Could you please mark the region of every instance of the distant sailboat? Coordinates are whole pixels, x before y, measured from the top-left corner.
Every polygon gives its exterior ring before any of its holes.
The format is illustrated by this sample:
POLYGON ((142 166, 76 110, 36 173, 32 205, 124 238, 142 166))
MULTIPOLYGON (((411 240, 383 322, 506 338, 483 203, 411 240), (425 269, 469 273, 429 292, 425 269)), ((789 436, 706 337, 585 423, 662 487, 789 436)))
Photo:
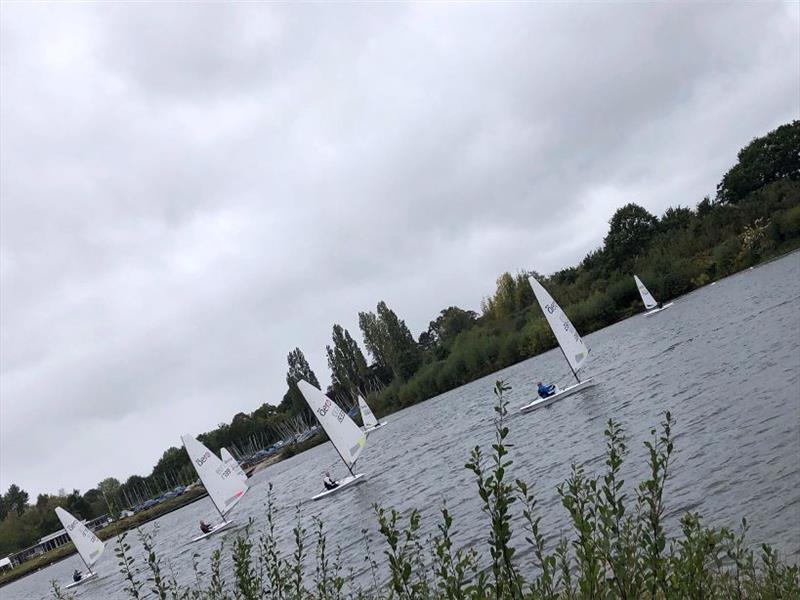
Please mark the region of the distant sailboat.
POLYGON ((538 302, 547 321, 557 340, 559 347, 575 378, 577 383, 562 389, 556 387, 556 393, 546 398, 538 398, 520 408, 521 412, 528 412, 545 407, 562 398, 596 384, 591 378, 582 381, 578 376, 578 371, 588 358, 589 350, 562 309, 536 279, 529 277, 529 281, 538 302))
POLYGON ((222 522, 212 526, 210 531, 192 539, 192 541, 198 541, 229 527, 233 522, 226 520, 226 515, 237 505, 248 489, 247 485, 234 470, 232 467, 222 461, 200 442, 190 435, 186 434, 181 438, 192 463, 212 502, 222 518, 222 522))
POLYGON ((364 481, 365 473, 354 474, 353 467, 366 446, 366 435, 344 411, 321 391, 305 381, 300 380, 297 385, 310 408, 315 415, 343 462, 350 472, 350 476, 338 481, 338 486, 334 488, 313 496, 311 500, 318 500, 364 481))
POLYGON ((650 316, 668 308, 674 304, 670 303, 661 306, 655 299, 640 279, 634 274, 633 276, 644 305, 648 312, 645 313, 645 316, 650 316))
POLYGON ((221 458, 224 463, 231 468, 236 475, 242 480, 240 481, 246 482, 248 478, 246 474, 237 461, 227 449, 228 448, 223 447, 220 451, 221 458))
POLYGON ((358 395, 358 405, 361 413, 363 424, 363 429, 366 434, 383 427, 388 423, 384 422, 379 422, 372 412, 365 399, 360 395, 358 395))
POLYGON ((81 578, 65 586, 65 589, 73 588, 97 577, 92 568, 104 551, 105 544, 69 512, 60 507, 56 507, 55 511, 57 516, 75 547, 87 570, 86 574, 81 572, 81 578))

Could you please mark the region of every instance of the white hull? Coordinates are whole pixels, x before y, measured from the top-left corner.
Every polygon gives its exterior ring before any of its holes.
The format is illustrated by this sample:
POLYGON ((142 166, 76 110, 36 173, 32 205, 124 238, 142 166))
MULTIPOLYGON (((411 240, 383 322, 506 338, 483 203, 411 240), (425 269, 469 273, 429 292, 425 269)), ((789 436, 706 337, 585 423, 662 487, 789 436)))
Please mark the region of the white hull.
POLYGON ((675 303, 667 303, 669 304, 665 304, 660 308, 656 308, 646 312, 644 316, 650 316, 665 310, 673 305, 675 303))
POLYGON ((369 428, 363 428, 363 431, 368 434, 374 431, 383 427, 388 423, 386 422, 381 422, 376 425, 376 426, 369 428))
POLYGON ((81 579, 76 582, 74 581, 65 586, 64 585, 64 589, 71 589, 81 585, 89 581, 97 578, 97 573, 91 572, 87 574, 83 574, 81 579))
POLYGON ((338 482, 339 485, 335 488, 330 490, 326 490, 312 497, 314 501, 322 499, 348 488, 353 487, 365 481, 366 477, 365 473, 360 473, 353 476, 349 476, 343 479, 338 482))
POLYGON ((557 401, 596 384, 592 378, 588 379, 559 390, 553 395, 546 398, 538 398, 530 403, 521 407, 520 412, 524 413, 531 412, 538 409, 547 407, 557 401))
POLYGON ((233 525, 233 521, 224 521, 220 523, 213 526, 211 530, 207 533, 202 534, 192 539, 191 542, 196 542, 207 538, 217 533, 227 529, 233 525))

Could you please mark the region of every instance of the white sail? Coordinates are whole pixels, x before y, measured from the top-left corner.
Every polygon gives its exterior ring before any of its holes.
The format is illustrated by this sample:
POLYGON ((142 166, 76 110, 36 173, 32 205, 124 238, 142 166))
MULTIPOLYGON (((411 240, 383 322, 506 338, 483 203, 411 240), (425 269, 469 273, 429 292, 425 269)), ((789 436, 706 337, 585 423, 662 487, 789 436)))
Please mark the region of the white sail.
POLYGON ((247 476, 237 461, 227 449, 223 447, 220 451, 221 458, 224 463, 231 468, 234 472, 242 481, 247 482, 247 476))
POLYGON ((305 381, 300 380, 297 385, 311 409, 348 468, 352 467, 365 447, 366 437, 364 433, 339 406, 318 389, 305 381))
POLYGON ((105 545, 98 537, 67 511, 60 507, 56 507, 55 512, 84 562, 90 570, 100 557, 105 547, 105 545))
POLYGON ((378 425, 378 421, 372 412, 365 399, 360 395, 358 397, 358 402, 362 418, 363 423, 365 428, 370 429, 375 427, 378 425))
POLYGON ((657 307, 657 302, 649 291, 643 283, 638 277, 639 276, 633 275, 639 292, 646 309, 650 310, 651 309, 657 307))
POLYGON ((539 304, 567 360, 575 373, 579 370, 588 357, 588 349, 570 321, 562 309, 536 279, 529 277, 529 281, 539 304))
POLYGON ((223 516, 233 509, 248 489, 247 483, 243 482, 230 466, 224 463, 206 447, 192 436, 187 434, 181 438, 193 465, 205 487, 209 496, 219 512, 223 516))

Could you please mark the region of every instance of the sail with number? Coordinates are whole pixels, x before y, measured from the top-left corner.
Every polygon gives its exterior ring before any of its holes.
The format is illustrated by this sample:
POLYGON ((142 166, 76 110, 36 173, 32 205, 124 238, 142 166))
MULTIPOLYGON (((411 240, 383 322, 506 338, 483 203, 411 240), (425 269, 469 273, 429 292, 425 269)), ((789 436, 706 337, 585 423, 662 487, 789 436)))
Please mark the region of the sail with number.
POLYGON ((213 503, 223 518, 232 510, 244 495, 248 488, 247 484, 240 478, 232 468, 221 460, 191 435, 185 434, 181 438, 194 467, 213 503))
POLYGON ((92 566, 97 562, 104 550, 105 544, 90 531, 86 526, 67 511, 60 507, 56 507, 55 512, 79 554, 90 571, 92 566))
POLYGON ((529 277, 530 284, 547 321, 554 334, 561 349, 577 378, 577 373, 588 357, 588 349, 565 313, 535 278, 529 277))
POLYGON ((231 468, 242 481, 247 481, 247 475, 241 467, 238 462, 227 449, 223 447, 220 451, 221 458, 223 462, 231 468))
POLYGON ((634 275, 635 282, 644 304, 645 308, 649 310, 657 306, 657 302, 649 291, 643 283, 638 277, 639 276, 634 275))
POLYGON ((339 406, 329 398, 320 390, 305 381, 300 380, 297 384, 306 401, 313 412, 347 467, 350 470, 366 446, 366 435, 339 406))
POLYGON ((366 429, 370 429, 374 428, 378 425, 378 421, 372 412, 365 399, 360 395, 358 397, 358 403, 360 410, 364 426, 366 429))

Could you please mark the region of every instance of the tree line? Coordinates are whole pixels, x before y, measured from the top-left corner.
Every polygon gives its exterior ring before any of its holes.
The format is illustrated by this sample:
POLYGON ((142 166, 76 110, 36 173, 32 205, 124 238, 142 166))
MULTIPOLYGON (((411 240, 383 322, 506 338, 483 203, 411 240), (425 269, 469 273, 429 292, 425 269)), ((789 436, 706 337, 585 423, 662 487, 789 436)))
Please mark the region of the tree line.
MULTIPOLYGON (((375 309, 358 312, 358 322, 366 355, 348 329, 334 323, 326 354, 331 383, 326 392, 333 398, 353 403, 357 394, 369 396, 378 413, 396 410, 425 400, 554 347, 556 342, 535 300, 527 278, 532 275, 538 278, 564 309, 579 331, 586 334, 628 317, 643 308, 631 274, 637 273, 657 298, 666 301, 725 276, 800 247, 800 121, 792 121, 751 142, 738 153, 737 163, 722 177, 714 198, 705 197, 693 208, 676 205, 657 217, 638 204, 629 203, 615 211, 602 245, 585 256, 579 264, 544 277, 530 269, 498 276, 494 293, 482 300, 479 313, 454 306, 445 307, 416 338, 402 319, 382 300, 375 309)), ((139 503, 195 476, 183 447, 167 449, 148 476, 133 475, 122 484, 110 477, 82 495, 78 492, 40 495, 32 506, 26 493, 13 484, 0 500, 0 555, 19 549, 60 528, 52 509, 59 504, 84 519, 139 503)), ((299 347, 287 354, 286 392, 277 406, 267 402, 250 414, 241 413, 198 438, 216 453, 224 445, 244 454, 277 442, 302 423, 314 423, 296 384, 302 378, 319 387, 319 380, 299 347)))

